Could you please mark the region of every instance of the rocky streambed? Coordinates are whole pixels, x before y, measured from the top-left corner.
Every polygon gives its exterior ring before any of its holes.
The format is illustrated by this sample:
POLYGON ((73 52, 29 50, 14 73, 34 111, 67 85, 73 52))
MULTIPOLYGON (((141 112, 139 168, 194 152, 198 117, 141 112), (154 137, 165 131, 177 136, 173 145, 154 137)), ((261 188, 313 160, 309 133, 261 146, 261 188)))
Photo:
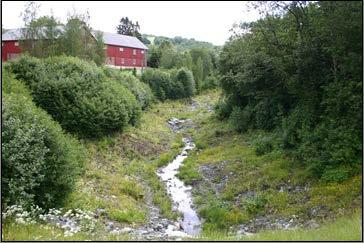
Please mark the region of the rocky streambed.
MULTIPOLYGON (((183 219, 180 223, 185 233, 192 236, 195 236, 199 234, 201 227, 201 221, 193 207, 193 203, 191 193, 191 187, 186 185, 176 176, 180 167, 185 159, 188 157, 188 151, 189 151, 195 148, 195 145, 190 137, 186 136, 182 138, 185 145, 181 153, 170 163, 166 166, 158 170, 158 175, 166 184, 168 192, 172 199, 173 203, 179 212, 183 213, 183 219)), ((181 124, 185 123, 185 120, 180 120, 173 118, 168 121, 174 131, 179 131, 181 124)))

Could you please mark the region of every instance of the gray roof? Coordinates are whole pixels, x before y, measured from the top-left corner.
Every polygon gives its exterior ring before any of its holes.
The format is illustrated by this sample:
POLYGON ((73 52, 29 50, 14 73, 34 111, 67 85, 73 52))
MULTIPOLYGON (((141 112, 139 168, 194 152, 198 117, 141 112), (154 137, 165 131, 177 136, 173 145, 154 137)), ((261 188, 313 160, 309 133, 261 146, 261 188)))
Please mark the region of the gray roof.
MULTIPOLYGON (((24 38, 24 34, 23 32, 24 28, 20 28, 16 29, 12 29, 6 30, 6 31, 2 36, 2 41, 6 41, 23 40, 24 38)), ((45 36, 46 34, 47 29, 46 27, 42 27, 40 30, 42 31, 45 36)), ((62 26, 57 26, 58 31, 64 31, 64 27, 62 26)))
MULTIPOLYGON (((106 32, 101 32, 103 35, 103 39, 105 44, 120 46, 137 48, 146 50, 148 49, 140 40, 135 37, 131 36, 117 34, 106 32)), ((22 29, 18 28, 20 29, 10 29, 5 32, 2 36, 2 40, 5 41, 19 40, 23 39, 22 29)), ((59 25, 59 30, 62 31, 64 30, 64 27, 60 26, 59 25)), ((92 31, 93 36, 97 35, 96 34, 96 31, 92 31)), ((46 30, 45 28, 44 31, 46 30)))
POLYGON ((11 29, 7 30, 3 35, 2 33, 2 40, 5 41, 18 40, 22 39, 22 33, 21 29, 11 29))
MULTIPOLYGON (((101 32, 103 35, 103 39, 105 44, 120 46, 137 48, 146 50, 149 48, 143 44, 138 38, 131 36, 124 35, 106 32, 102 32, 101 30, 101 32)), ((93 31, 93 35, 95 36, 96 32, 97 31, 93 31)))

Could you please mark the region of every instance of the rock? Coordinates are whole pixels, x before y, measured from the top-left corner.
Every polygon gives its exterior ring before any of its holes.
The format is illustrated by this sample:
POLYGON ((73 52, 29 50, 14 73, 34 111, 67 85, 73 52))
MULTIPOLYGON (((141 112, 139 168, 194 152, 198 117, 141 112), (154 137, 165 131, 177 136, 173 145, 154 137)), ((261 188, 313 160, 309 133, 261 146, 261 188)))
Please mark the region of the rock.
POLYGON ((96 208, 95 217, 95 218, 99 218, 101 216, 105 216, 106 218, 107 214, 106 210, 102 208, 98 208, 97 210, 96 208))
POLYGON ((320 225, 314 220, 308 220, 310 221, 306 222, 306 226, 309 228, 314 229, 319 228, 320 225))
POLYGON ((128 233, 132 232, 133 229, 128 227, 124 227, 126 228, 123 228, 119 231, 122 233, 128 233))
POLYGON ((114 230, 110 231, 110 234, 114 234, 115 235, 120 234, 120 231, 118 230, 114 230))

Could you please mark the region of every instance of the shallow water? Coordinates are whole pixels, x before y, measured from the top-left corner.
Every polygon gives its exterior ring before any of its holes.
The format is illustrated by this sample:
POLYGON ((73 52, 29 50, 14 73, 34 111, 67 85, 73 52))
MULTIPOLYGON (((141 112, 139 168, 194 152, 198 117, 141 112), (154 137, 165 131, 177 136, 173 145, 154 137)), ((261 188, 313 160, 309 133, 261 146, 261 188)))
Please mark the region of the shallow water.
POLYGON ((196 212, 191 205, 193 205, 191 193, 191 187, 184 184, 181 180, 176 177, 179 168, 182 164, 184 160, 188 157, 188 151, 194 149, 195 145, 192 140, 187 138, 183 138, 183 142, 185 143, 185 146, 180 154, 170 163, 165 167, 164 167, 157 173, 160 178, 166 183, 168 193, 171 195, 173 203, 177 206, 178 211, 183 212, 183 220, 181 224, 185 232, 189 235, 193 236, 198 235, 201 229, 201 222, 196 212))

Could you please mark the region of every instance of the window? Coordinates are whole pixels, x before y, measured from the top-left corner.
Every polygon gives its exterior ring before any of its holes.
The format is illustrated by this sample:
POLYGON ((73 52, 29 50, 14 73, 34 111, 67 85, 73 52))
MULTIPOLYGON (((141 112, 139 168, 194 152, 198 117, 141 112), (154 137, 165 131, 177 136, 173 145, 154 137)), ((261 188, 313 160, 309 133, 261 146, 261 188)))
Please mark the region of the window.
POLYGON ((134 49, 133 50, 133 55, 136 55, 136 51, 138 50, 134 49))
POLYGON ((136 65, 136 59, 133 59, 133 65, 136 65))
POLYGON ((119 51, 122 52, 123 50, 123 48, 119 48, 119 51))
POLYGON ((14 44, 15 46, 19 46, 19 42, 15 42, 14 44))
POLYGON ((121 58, 121 64, 124 64, 124 58, 121 58))
POLYGON ((144 50, 141 50, 141 54, 144 54, 144 50))
POLYGON ((107 57, 106 62, 106 64, 111 65, 115 65, 115 57, 107 57))
POLYGON ((17 58, 20 54, 16 53, 7 53, 7 59, 10 60, 17 58))

